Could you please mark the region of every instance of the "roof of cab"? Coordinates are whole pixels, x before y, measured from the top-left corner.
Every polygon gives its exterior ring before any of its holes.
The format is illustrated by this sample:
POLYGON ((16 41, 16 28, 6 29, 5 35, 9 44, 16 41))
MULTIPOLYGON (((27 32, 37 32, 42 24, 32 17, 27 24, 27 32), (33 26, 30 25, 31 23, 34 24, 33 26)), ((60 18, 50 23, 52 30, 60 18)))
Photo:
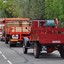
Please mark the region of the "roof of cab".
POLYGON ((10 21, 15 20, 30 20, 30 18, 5 18, 5 20, 9 21, 10 19, 10 21))

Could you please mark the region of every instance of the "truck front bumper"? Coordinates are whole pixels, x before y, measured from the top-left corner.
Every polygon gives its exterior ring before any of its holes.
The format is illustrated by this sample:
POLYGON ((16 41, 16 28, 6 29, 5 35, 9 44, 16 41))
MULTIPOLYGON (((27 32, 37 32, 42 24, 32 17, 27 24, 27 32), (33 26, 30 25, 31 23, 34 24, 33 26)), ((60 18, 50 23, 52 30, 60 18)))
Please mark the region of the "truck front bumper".
POLYGON ((8 43, 13 44, 18 44, 23 45, 23 40, 14 39, 10 39, 10 42, 8 43))

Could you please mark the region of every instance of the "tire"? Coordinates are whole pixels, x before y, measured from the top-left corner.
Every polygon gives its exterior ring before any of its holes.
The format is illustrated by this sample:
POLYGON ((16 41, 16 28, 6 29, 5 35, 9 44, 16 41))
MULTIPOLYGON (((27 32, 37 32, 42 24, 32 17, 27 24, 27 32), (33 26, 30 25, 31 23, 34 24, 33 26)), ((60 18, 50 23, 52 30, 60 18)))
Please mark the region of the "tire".
POLYGON ((59 52, 62 58, 64 58, 64 46, 60 46, 59 48, 59 52))
POLYGON ((8 34, 4 37, 6 37, 5 42, 5 44, 9 44, 8 43, 10 39, 10 35, 8 34))
POLYGON ((9 44, 8 42, 10 48, 14 46, 13 45, 9 40, 9 44))
POLYGON ((27 48, 24 47, 23 51, 25 55, 26 53, 27 55, 27 48))
POLYGON ((34 44, 34 48, 33 53, 34 51, 34 56, 35 58, 39 58, 40 54, 40 44, 36 42, 34 44))
POLYGON ((13 45, 9 43, 9 47, 12 47, 13 45))
POLYGON ((23 53, 26 54, 27 54, 28 48, 26 48, 26 46, 25 41, 27 44, 27 40, 26 42, 24 38, 23 43, 23 53))
POLYGON ((6 38, 5 43, 6 44, 8 44, 8 40, 6 38))

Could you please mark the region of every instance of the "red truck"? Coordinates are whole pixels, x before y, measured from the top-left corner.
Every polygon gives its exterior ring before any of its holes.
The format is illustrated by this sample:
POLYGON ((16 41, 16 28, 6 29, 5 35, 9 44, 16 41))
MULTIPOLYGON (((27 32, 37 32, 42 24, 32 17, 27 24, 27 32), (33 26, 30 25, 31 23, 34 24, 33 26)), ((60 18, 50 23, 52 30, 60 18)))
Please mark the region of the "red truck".
POLYGON ((47 52, 48 53, 50 53, 56 50, 58 50, 62 58, 64 58, 64 28, 59 28, 58 25, 58 20, 56 19, 54 20, 33 20, 32 23, 31 31, 29 37, 30 35, 30 38, 26 37, 24 37, 23 48, 24 55, 25 54, 27 54, 28 49, 32 48, 33 50, 34 56, 35 58, 39 58, 40 54, 43 50, 47 52))
POLYGON ((3 40, 4 37, 3 36, 2 30, 4 26, 4 23, 1 22, 5 19, 4 18, 0 18, 0 40, 3 40))
POLYGON ((30 18, 5 18, 5 20, 3 21, 5 25, 4 29, 5 37, 5 42, 7 45, 8 43, 11 48, 13 45, 16 46, 16 44, 21 44, 22 46, 23 42, 23 38, 25 35, 26 37, 29 31, 27 31, 31 29, 30 26, 30 22, 29 24, 30 18))

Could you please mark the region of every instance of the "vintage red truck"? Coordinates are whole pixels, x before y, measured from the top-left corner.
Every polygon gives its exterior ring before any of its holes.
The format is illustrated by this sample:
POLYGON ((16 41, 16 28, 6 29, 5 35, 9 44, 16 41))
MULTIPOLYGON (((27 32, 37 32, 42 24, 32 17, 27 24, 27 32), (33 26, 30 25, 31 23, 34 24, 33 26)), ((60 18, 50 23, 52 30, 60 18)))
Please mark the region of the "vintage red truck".
POLYGON ((0 18, 0 39, 1 41, 4 37, 3 36, 2 30, 4 26, 4 23, 1 22, 5 19, 4 18, 0 18))
POLYGON ((30 22, 29 24, 30 18, 5 18, 5 20, 3 21, 5 25, 4 29, 5 37, 5 42, 7 45, 8 43, 10 47, 14 45, 15 47, 16 45, 17 44, 21 44, 22 46, 23 42, 23 38, 25 35, 26 37, 29 31, 27 31, 31 29, 30 26, 30 22))
POLYGON ((30 35, 30 38, 26 37, 24 37, 23 48, 24 55, 25 54, 27 54, 28 49, 31 49, 32 47, 34 55, 35 58, 39 58, 40 54, 43 50, 47 52, 47 53, 51 53, 56 50, 58 50, 62 58, 64 58, 64 28, 59 28, 58 25, 58 19, 57 18, 54 20, 32 20, 32 24, 31 31, 29 37, 30 35))

